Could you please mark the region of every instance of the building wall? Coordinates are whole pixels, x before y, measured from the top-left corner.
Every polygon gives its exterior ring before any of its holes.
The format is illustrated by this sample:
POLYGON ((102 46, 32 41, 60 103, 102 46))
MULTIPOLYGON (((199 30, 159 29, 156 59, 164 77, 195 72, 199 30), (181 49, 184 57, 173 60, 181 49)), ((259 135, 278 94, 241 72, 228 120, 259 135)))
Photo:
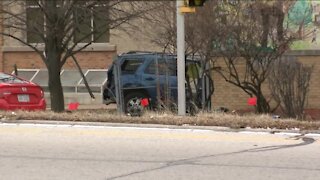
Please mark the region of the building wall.
MULTIPOLYGON (((225 107, 231 110, 253 110, 255 109, 247 104, 249 96, 239 88, 231 84, 226 82, 219 74, 213 72, 213 77, 215 85, 215 91, 212 97, 212 102, 214 110, 219 107, 225 107)), ((301 62, 305 65, 314 66, 312 76, 310 82, 310 90, 308 96, 307 109, 320 109, 320 75, 319 77, 320 71, 320 53, 300 52, 296 51, 296 52, 287 53, 294 56, 301 62)), ((267 83, 263 86, 263 92, 268 99, 270 93, 269 88, 267 83)), ((240 73, 244 71, 244 66, 240 67, 240 73)))
POLYGON ((310 84, 310 89, 308 99, 308 104, 307 108, 316 109, 320 109, 320 76, 319 78, 320 70, 320 55, 314 56, 316 55, 311 55, 313 56, 298 56, 298 60, 304 64, 312 66, 314 66, 314 67, 310 84))
MULTIPOLYGON (((0 35, 0 71, 11 73, 13 70, 13 66, 16 64, 18 68, 24 69, 33 68, 46 68, 39 55, 30 48, 26 46, 20 42, 12 38, 5 36, 0 35)), ((106 69, 112 62, 113 57, 117 54, 117 50, 115 45, 111 43, 93 43, 82 51, 76 54, 76 56, 80 64, 83 69, 106 69)), ((2 27, 3 21, 2 23, 3 18, 0 18, 0 32, 4 32, 9 33, 26 41, 26 33, 23 31, 19 31, 15 29, 5 28, 2 27)), ((24 13, 25 11, 24 3, 18 1, 14 4, 7 6, 3 7, 5 10, 10 11, 17 13, 24 13)), ((72 69, 76 67, 72 59, 68 59, 66 63, 63 68, 66 69, 72 69)), ((42 44, 36 44, 37 48, 41 51, 44 49, 42 44)), ((2 8, 3 4, 1 1, 0 6, 2 8)), ((85 44, 80 44, 79 47, 80 47, 85 44)), ((4 16, 1 13, 0 16, 4 16)))
MULTIPOLYGON (((161 51, 162 49, 154 45, 150 41, 145 35, 145 30, 144 26, 138 26, 141 28, 133 30, 129 26, 127 28, 125 24, 117 29, 110 29, 110 43, 99 43, 91 45, 82 52, 81 52, 76 55, 82 68, 103 69, 110 65, 114 56, 129 51, 161 51)), ((0 36, 0 70, 6 72, 12 72, 14 63, 20 68, 45 68, 45 66, 38 55, 30 49, 15 39, 4 36, 0 36)), ((2 18, 0 18, 0 32, 5 32, 13 34, 22 39, 26 39, 26 33, 22 31, 14 31, 11 29, 2 29, 2 18)), ((24 12, 25 9, 22 3, 16 3, 14 6, 4 7, 7 11, 18 12, 24 12)), ((68 60, 63 68, 76 68, 72 60, 68 60)), ((139 24, 144 24, 144 20, 136 20, 131 23, 139 24)), ((2 3, 0 3, 0 7, 2 7, 2 3)))
MULTIPOLYGON (((1 71, 5 72, 10 73, 14 70, 15 63, 19 69, 46 69, 45 65, 37 53, 25 47, 8 47, 6 46, 1 48, 2 53, 0 54, 2 58, 1 65, 1 71)), ((116 56, 116 49, 114 45, 109 45, 102 48, 103 47, 98 48, 96 47, 90 50, 90 48, 75 55, 80 65, 84 69, 106 69, 112 62, 114 56, 116 56)), ((75 64, 71 58, 69 58, 66 63, 63 67, 63 69, 76 69, 75 64)))
MULTIPOLYGON (((220 74, 213 72, 212 76, 213 76, 214 85, 215 89, 214 93, 212 97, 212 104, 214 109, 216 109, 220 107, 225 107, 229 109, 230 110, 249 109, 253 109, 252 107, 248 106, 247 105, 247 100, 250 96, 243 91, 243 90, 238 87, 227 82, 222 78, 220 74)), ((245 69, 245 65, 241 59, 239 59, 237 64, 237 68, 240 78, 244 73, 245 69)), ((216 61, 215 66, 217 67, 226 68, 221 57, 216 61)))
MULTIPOLYGON (((129 34, 122 31, 112 30, 111 33, 110 44, 102 46, 94 45, 76 55, 82 68, 103 69, 112 63, 112 59, 116 54, 134 50, 149 51, 162 51, 162 48, 152 44, 148 38, 144 36, 143 25, 142 30, 129 34)), ((0 70, 5 72, 12 73, 14 64, 16 64, 18 68, 45 68, 45 66, 36 53, 23 47, 20 43, 12 39, 0 36, 0 70)), ((249 96, 239 88, 224 81, 219 75, 214 73, 213 77, 215 84, 215 91, 212 100, 213 108, 224 107, 231 109, 246 109, 253 110, 254 108, 247 105, 247 100, 249 96)), ((297 56, 298 60, 307 65, 314 65, 314 70, 311 81, 308 99, 308 108, 320 109, 320 76, 317 75, 320 73, 320 52, 313 51, 313 52, 291 54, 297 56)), ((76 68, 71 59, 69 59, 63 68, 68 69, 76 68)), ((268 85, 265 85, 264 90, 265 94, 268 95, 268 85)), ((0 23, 0 33, 2 30, 1 21, 0 23)), ((244 70, 244 66, 239 69, 244 70)), ((21 36, 25 36, 22 33, 21 36)))
POLYGON ((131 32, 131 34, 129 34, 123 31, 115 30, 111 30, 110 42, 115 45, 117 46, 117 53, 119 54, 131 51, 153 51, 162 52, 164 48, 159 47, 149 41, 151 40, 144 36, 142 31, 131 32))

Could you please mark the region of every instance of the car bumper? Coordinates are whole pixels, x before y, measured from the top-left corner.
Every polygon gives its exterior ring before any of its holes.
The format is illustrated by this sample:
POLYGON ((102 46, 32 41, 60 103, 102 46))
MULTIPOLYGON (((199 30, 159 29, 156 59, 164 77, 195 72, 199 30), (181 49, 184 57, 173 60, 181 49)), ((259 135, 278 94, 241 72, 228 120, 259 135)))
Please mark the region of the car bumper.
POLYGON ((8 104, 6 100, 0 99, 0 109, 3 110, 19 110, 17 109, 26 110, 45 110, 46 108, 46 103, 45 99, 42 99, 38 102, 40 103, 34 104, 8 104))

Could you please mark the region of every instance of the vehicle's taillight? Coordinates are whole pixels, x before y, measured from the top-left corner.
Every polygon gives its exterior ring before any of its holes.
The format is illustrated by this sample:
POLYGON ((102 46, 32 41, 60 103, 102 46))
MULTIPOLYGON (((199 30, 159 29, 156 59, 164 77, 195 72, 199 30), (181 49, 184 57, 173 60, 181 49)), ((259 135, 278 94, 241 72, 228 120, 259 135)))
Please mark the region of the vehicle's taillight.
POLYGON ((40 94, 41 98, 44 98, 44 91, 42 90, 41 89, 40 94))

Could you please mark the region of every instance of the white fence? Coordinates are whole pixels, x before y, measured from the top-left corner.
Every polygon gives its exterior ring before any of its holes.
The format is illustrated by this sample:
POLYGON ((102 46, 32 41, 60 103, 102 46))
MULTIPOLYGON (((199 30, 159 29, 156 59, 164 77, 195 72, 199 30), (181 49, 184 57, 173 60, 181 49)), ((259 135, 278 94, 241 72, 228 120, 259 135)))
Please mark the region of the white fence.
MULTIPOLYGON (((78 70, 71 70, 63 69, 60 74, 62 86, 64 92, 76 92, 74 93, 86 92, 88 91, 86 87, 83 79, 81 75, 78 70)), ((103 87, 107 80, 107 70, 105 69, 86 69, 88 70, 83 70, 84 74, 92 92, 97 93, 102 93, 103 91, 103 87)), ((41 86, 44 90, 44 91, 48 91, 48 71, 45 69, 18 69, 18 77, 31 81, 41 86)), ((11 73, 14 74, 14 72, 11 73)))

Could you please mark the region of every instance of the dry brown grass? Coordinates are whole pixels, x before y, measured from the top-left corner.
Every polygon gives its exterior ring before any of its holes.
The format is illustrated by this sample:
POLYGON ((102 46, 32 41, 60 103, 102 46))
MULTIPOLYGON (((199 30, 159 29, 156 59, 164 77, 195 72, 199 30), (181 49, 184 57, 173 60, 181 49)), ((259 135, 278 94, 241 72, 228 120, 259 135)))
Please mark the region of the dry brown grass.
POLYGON ((267 115, 251 115, 241 116, 232 114, 216 113, 207 113, 199 114, 196 116, 178 116, 168 113, 161 113, 149 112, 140 117, 133 117, 122 115, 117 115, 115 110, 102 110, 81 110, 72 112, 56 113, 49 111, 32 112, 20 111, 13 112, 3 111, 1 113, 1 117, 2 121, 19 120, 45 120, 68 121, 93 122, 129 123, 150 124, 179 125, 213 126, 220 126, 233 128, 235 129, 248 127, 255 128, 259 128, 293 129, 297 128, 301 130, 320 130, 320 121, 302 121, 290 119, 272 119, 272 117, 267 115))

